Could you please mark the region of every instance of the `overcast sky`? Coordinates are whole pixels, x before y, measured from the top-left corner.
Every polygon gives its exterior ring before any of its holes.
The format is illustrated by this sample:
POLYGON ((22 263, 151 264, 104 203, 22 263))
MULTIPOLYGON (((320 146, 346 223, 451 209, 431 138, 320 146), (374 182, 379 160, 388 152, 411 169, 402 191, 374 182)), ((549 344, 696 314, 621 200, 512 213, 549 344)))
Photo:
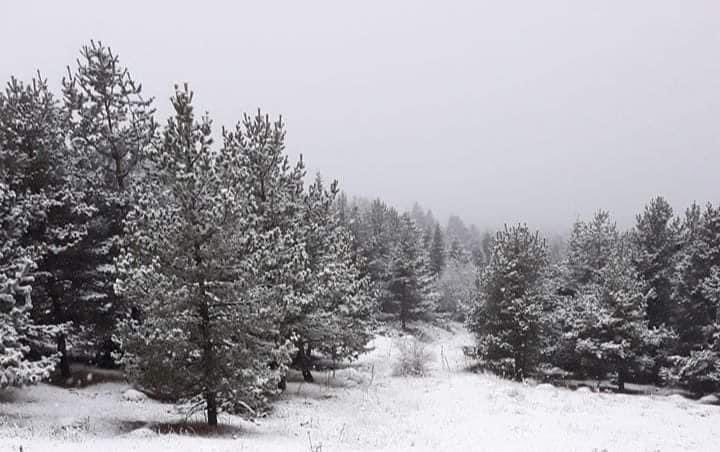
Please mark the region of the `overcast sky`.
POLYGON ((303 154, 310 170, 338 179, 349 194, 381 198, 406 209, 416 200, 442 218, 453 212, 483 228, 520 220, 547 230, 560 231, 600 207, 610 210, 621 225, 627 226, 649 198, 660 193, 681 211, 691 200, 720 202, 720 1, 640 0, 415 1, 154 1, 1 1, 0 8, 0 77, 30 77, 37 68, 57 86, 67 64, 73 63, 82 44, 96 38, 111 46, 150 95, 156 96, 159 114, 167 115, 173 83, 189 81, 201 109, 209 111, 217 126, 234 124, 243 112, 261 109, 286 117, 290 155, 303 154))

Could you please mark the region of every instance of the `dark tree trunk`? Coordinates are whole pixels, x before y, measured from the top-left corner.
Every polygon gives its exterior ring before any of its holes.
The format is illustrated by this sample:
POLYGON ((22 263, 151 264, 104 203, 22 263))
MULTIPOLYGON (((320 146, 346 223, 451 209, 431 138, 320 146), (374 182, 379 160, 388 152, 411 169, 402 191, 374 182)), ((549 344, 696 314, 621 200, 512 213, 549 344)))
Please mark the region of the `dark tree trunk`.
POLYGON ((310 370, 311 358, 311 347, 310 343, 308 343, 306 352, 304 352, 304 356, 302 362, 302 372, 304 381, 309 382, 314 382, 314 379, 312 375, 310 370))
POLYGON ((57 336, 57 351, 60 356, 60 360, 58 366, 60 373, 61 377, 66 380, 71 377, 70 363, 68 358, 66 340, 65 334, 61 332, 57 336))
POLYGON ((621 394, 625 392, 625 385, 626 377, 624 368, 620 368, 618 371, 618 390, 621 394))
POLYGON ((522 382, 523 372, 522 366, 523 366, 521 357, 517 355, 516 355, 514 359, 514 373, 513 377, 514 381, 521 382, 522 382))
POLYGON ((218 413, 217 409, 216 396, 215 392, 211 391, 207 391, 205 395, 207 410, 207 419, 208 425, 213 427, 218 425, 218 418, 217 420, 218 413))
MULTIPOLYGON (((202 277, 199 282, 200 292, 200 300, 199 313, 201 321, 201 328, 204 366, 204 374, 205 396, 208 425, 213 427, 218 425, 217 417, 218 413, 216 395, 214 388, 216 384, 214 351, 211 334, 210 307, 205 296, 205 281, 202 277)), ((200 244, 195 242, 195 260, 197 268, 201 270, 202 264, 202 260, 200 252, 200 244)))
MULTIPOLYGON (((61 377, 66 380, 71 377, 70 365, 67 350, 66 338, 65 333, 61 332, 57 333, 56 341, 57 351, 60 358, 58 365, 61 377)), ((52 303, 54 319, 54 322, 58 323, 62 323, 63 319, 63 315, 61 307, 61 303, 62 295, 59 290, 58 285, 51 282, 49 289, 50 298, 52 303)))

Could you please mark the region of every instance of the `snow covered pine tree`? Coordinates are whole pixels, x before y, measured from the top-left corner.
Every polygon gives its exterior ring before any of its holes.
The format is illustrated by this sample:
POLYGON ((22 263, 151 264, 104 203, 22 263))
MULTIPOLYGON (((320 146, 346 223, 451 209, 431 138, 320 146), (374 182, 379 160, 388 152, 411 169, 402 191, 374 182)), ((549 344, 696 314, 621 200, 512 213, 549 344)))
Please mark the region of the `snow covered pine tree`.
POLYGON ((49 89, 46 81, 39 76, 27 85, 12 78, 4 93, 0 93, 0 141, 4 149, 2 162, 6 176, 10 176, 12 180, 6 180, 14 191, 26 200, 32 200, 31 221, 24 230, 22 242, 32 250, 32 259, 36 267, 34 272, 32 317, 35 323, 59 326, 57 338, 31 344, 35 354, 53 354, 55 347, 60 356, 59 368, 64 379, 70 376, 65 337, 73 322, 82 321, 89 310, 87 306, 68 293, 74 273, 78 245, 85 236, 86 224, 93 210, 84 201, 84 194, 74 182, 78 176, 75 162, 66 146, 62 111, 49 89))
POLYGON ((575 224, 570 242, 565 274, 570 279, 565 286, 572 287, 574 295, 566 299, 561 314, 564 318, 560 322, 567 326, 559 340, 565 349, 574 356, 581 372, 597 378, 603 378, 610 372, 616 373, 619 391, 624 391, 628 376, 653 369, 654 364, 653 355, 662 342, 669 337, 669 332, 661 328, 650 328, 647 317, 647 299, 652 293, 633 265, 631 244, 628 236, 621 236, 606 211, 598 211, 589 223, 579 221, 575 224))
POLYGON ((468 329, 478 337, 478 355, 487 368, 497 373, 521 381, 534 367, 539 353, 543 305, 548 296, 545 282, 548 258, 545 243, 537 233, 532 234, 526 225, 516 225, 499 232, 495 241, 490 261, 481 275, 478 297, 468 316, 468 329))
POLYGON ((118 319, 127 315, 132 309, 113 289, 114 279, 114 260, 119 256, 125 216, 131 208, 128 190, 141 180, 146 172, 140 166, 156 138, 156 124, 154 118, 153 99, 143 97, 141 84, 135 81, 114 52, 101 42, 91 41, 89 45, 83 47, 74 73, 68 67, 68 76, 63 79, 64 106, 67 117, 69 140, 72 145, 70 154, 80 172, 78 182, 87 195, 86 202, 93 206, 95 212, 88 224, 88 232, 79 246, 78 255, 73 261, 71 298, 83 301, 86 319, 82 326, 89 330, 91 342, 97 343, 93 351, 99 354, 101 364, 112 365, 111 351, 115 348, 110 339, 118 319))
MULTIPOLYGON (((31 273, 35 268, 34 260, 40 258, 45 250, 27 240, 30 228, 46 215, 48 206, 53 204, 44 193, 27 190, 25 184, 28 173, 29 156, 8 142, 8 136, 3 133, 0 137, 0 389, 9 386, 19 386, 35 382, 47 377, 56 364, 56 356, 52 355, 33 361, 27 357, 31 343, 44 342, 52 339, 57 332, 56 328, 35 325, 30 317, 31 303, 31 283, 35 280, 31 273)), ((5 106, 6 99, 0 95, 0 103, 5 106)))
POLYGON ((388 289, 397 308, 398 315, 402 328, 406 330, 407 322, 429 316, 434 310, 434 302, 437 295, 433 292, 434 282, 427 254, 422 246, 421 237, 414 222, 408 213, 400 215, 399 240, 391 254, 388 289))
POLYGON ((162 397, 206 407, 208 425, 217 425, 219 411, 254 413, 265 406, 267 395, 276 391, 279 379, 289 361, 290 345, 269 340, 277 330, 279 308, 274 302, 260 272, 266 259, 274 257, 275 244, 268 235, 259 234, 259 219, 255 212, 255 197, 244 190, 247 165, 237 146, 225 145, 218 150, 212 149, 211 122, 206 116, 196 121, 192 105, 192 94, 185 85, 172 99, 175 115, 167 121, 161 146, 149 153, 153 168, 144 183, 135 186, 136 206, 129 216, 127 242, 119 265, 121 273, 116 285, 118 292, 140 306, 140 321, 125 321, 121 341, 126 354, 123 360, 130 376, 144 388, 162 397), (279 363, 276 369, 270 369, 268 362, 279 363))
MULTIPOLYGON (((306 249, 310 273, 305 289, 309 296, 309 301, 290 326, 297 334, 297 344, 301 360, 310 360, 310 350, 315 349, 334 359, 351 359, 357 357, 371 337, 369 329, 374 305, 370 295, 369 278, 360 276, 349 233, 343 226, 333 206, 338 192, 336 181, 327 190, 319 175, 313 184, 309 185, 305 198, 304 221, 306 249)), ((312 380, 309 369, 303 368, 306 380, 312 380)))

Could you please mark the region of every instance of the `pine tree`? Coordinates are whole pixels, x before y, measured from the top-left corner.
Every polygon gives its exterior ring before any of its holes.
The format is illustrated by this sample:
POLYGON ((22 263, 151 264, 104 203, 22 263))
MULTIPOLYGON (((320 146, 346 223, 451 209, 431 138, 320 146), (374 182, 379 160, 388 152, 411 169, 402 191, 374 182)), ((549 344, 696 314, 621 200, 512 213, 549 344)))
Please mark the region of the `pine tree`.
POLYGON ((307 379, 310 379, 307 345, 308 338, 303 336, 303 323, 313 306, 308 288, 311 273, 309 257, 307 251, 307 229, 304 223, 305 205, 304 181, 305 171, 302 158, 293 166, 285 152, 285 129, 282 119, 274 121, 259 112, 255 115, 246 115, 233 131, 224 131, 225 146, 233 148, 242 157, 241 164, 244 176, 240 182, 242 190, 255 200, 248 214, 256 218, 257 233, 275 248, 266 251, 266 258, 257 263, 257 271, 262 277, 260 282, 266 289, 265 295, 269 304, 278 307, 279 329, 276 339, 279 343, 291 337, 298 349, 294 364, 302 369, 307 379))
POLYGON ((634 231, 631 236, 635 253, 633 260, 636 269, 654 291, 648 299, 647 314, 651 326, 672 325, 672 283, 673 271, 680 240, 679 233, 680 226, 678 221, 673 219, 673 210, 664 198, 656 197, 645 208, 644 212, 638 216, 634 231))
MULTIPOLYGON (((55 328, 35 324, 30 316, 32 305, 30 296, 34 280, 35 260, 41 259, 46 251, 46 247, 31 240, 31 231, 35 224, 41 223, 53 202, 42 190, 30 191, 28 182, 32 177, 34 165, 33 155, 20 150, 13 139, 15 127, 8 129, 4 127, 0 130, 0 389, 10 386, 21 386, 48 377, 55 364, 55 355, 46 355, 37 361, 31 361, 28 356, 31 344, 50 342, 58 332, 55 328)), ((15 105, 5 96, 0 95, 0 115, 6 122, 8 105, 15 105)), ((19 121, 18 126, 24 125, 19 121)))
MULTIPOLYGON (((0 144, 4 149, 2 161, 9 186, 13 191, 31 199, 35 209, 32 223, 28 225, 20 242, 33 249, 32 260, 35 266, 33 316, 35 323, 63 326, 57 338, 57 348, 61 358, 60 367, 63 377, 68 377, 70 372, 65 345, 65 334, 70 326, 85 319, 88 308, 67 293, 73 276, 73 263, 77 246, 84 236, 86 223, 92 211, 84 202, 84 193, 73 186, 73 178, 77 176, 73 160, 69 158, 65 144, 61 109, 48 88, 47 82, 39 76, 27 85, 12 78, 4 93, 0 93, 0 144)), ((35 343, 34 346, 47 349, 55 347, 50 343, 35 343)))
POLYGON ((616 224, 612 222, 608 211, 598 210, 590 222, 577 221, 573 226, 572 234, 568 246, 567 267, 569 271, 568 289, 575 290, 586 284, 601 282, 602 277, 601 273, 613 256, 619 241, 619 235, 616 224))
POLYGON ((375 199, 361 217, 362 225, 358 228, 359 234, 357 240, 361 247, 360 252, 366 263, 368 275, 379 302, 380 309, 384 312, 392 312, 394 305, 389 289, 391 254, 397 239, 397 230, 398 218, 397 211, 390 208, 380 200, 375 199))
POLYGON ((175 116, 169 119, 164 131, 162 146, 150 153, 153 169, 144 183, 135 185, 136 204, 128 219, 128 237, 120 264, 121 274, 116 284, 119 294, 128 297, 140 307, 140 321, 127 320, 123 325, 122 345, 126 353, 123 359, 130 376, 145 388, 165 398, 200 403, 206 408, 208 425, 216 425, 218 410, 255 412, 266 404, 266 395, 273 393, 289 359, 289 350, 285 343, 273 342, 267 338, 277 333, 280 307, 266 283, 265 264, 282 245, 277 236, 263 232, 265 219, 256 214, 260 200, 245 189, 247 158, 231 141, 218 150, 212 149, 211 124, 207 117, 196 120, 192 106, 192 93, 177 88, 173 101, 175 116), (277 363, 274 370, 269 367, 270 362, 277 363))
POLYGON ((72 297, 83 302, 92 315, 90 321, 96 337, 101 343, 104 361, 112 362, 109 355, 113 347, 110 339, 116 320, 128 314, 132 308, 112 290, 115 278, 113 261, 120 253, 119 245, 122 240, 124 219, 130 208, 128 192, 150 170, 140 168, 156 137, 156 128, 152 98, 147 99, 142 96, 142 86, 133 79, 127 68, 122 66, 117 55, 101 42, 92 41, 89 45, 82 47, 74 73, 68 68, 68 75, 63 81, 64 108, 72 147, 70 154, 79 170, 77 183, 88 195, 86 202, 94 207, 95 214, 88 224, 88 232, 82 243, 73 267, 72 297))
MULTIPOLYGON (((300 360, 305 361, 310 359, 309 350, 318 350, 335 359, 356 358, 370 339, 369 327, 373 308, 368 278, 360 275, 357 258, 353 253, 349 234, 333 207, 338 190, 336 181, 327 190, 319 174, 314 183, 309 186, 305 198, 304 222, 306 237, 306 250, 309 262, 309 275, 306 287, 310 300, 304 307, 302 313, 294 318, 292 328, 295 334, 300 360)), ((312 381, 310 371, 306 365, 303 369, 306 379, 312 381)))
MULTIPOLYGON (((29 342, 38 337, 50 336, 57 331, 36 325, 32 322, 29 311, 32 309, 31 294, 33 278, 30 273, 32 269, 32 261, 25 259, 18 259, 8 264, 5 260, 5 253, 8 249, 3 249, 0 255, 0 390, 4 389, 9 386, 21 386, 38 382, 49 377, 50 373, 56 365, 56 355, 43 356, 40 360, 31 360, 27 357, 30 350, 29 342)), ((0 205, 5 204, 7 192, 3 192, 4 187, 0 184, 0 205)))
POLYGON ((84 156, 86 167, 85 178, 97 189, 104 189, 109 197, 117 202, 123 202, 121 194, 132 185, 137 174, 136 170, 153 143, 156 127, 152 105, 153 99, 145 99, 142 95, 142 86, 132 78, 127 68, 121 66, 118 56, 100 42, 91 41, 90 45, 82 47, 75 74, 68 69, 68 76, 63 81, 63 90, 72 134, 71 139, 74 145, 84 156))
POLYGON ((472 263, 464 263, 452 260, 447 263, 437 281, 438 300, 437 305, 437 310, 441 312, 447 312, 452 314, 455 319, 464 320, 466 315, 469 311, 477 292, 478 268, 472 263))
POLYGON ((389 281, 388 288, 397 313, 403 329, 406 329, 409 321, 418 319, 428 315, 432 312, 434 299, 433 286, 433 278, 430 272, 429 263, 425 252, 421 245, 419 233, 415 224, 409 214, 404 214, 399 217, 399 240, 392 252, 389 270, 389 281))
POLYGON ((601 379, 611 372, 616 372, 620 391, 624 391, 624 384, 631 375, 652 371, 655 365, 654 358, 658 349, 670 336, 669 332, 661 328, 650 328, 647 317, 647 298, 653 293, 633 266, 633 252, 629 237, 620 234, 606 211, 598 211, 589 223, 579 221, 575 223, 563 272, 564 280, 562 293, 566 295, 558 305, 555 320, 559 324, 555 347, 574 368, 568 369, 601 379))
POLYGON ((533 235, 525 224, 509 227, 498 233, 490 260, 480 277, 478 297, 468 317, 468 328, 477 336, 479 356, 488 369, 519 381, 528 376, 536 364, 539 355, 542 324, 542 308, 548 296, 545 281, 547 262, 546 245, 537 232, 533 235))
POLYGON ((491 233, 486 231, 483 235, 481 239, 481 246, 483 258, 483 265, 487 265, 489 263, 493 248, 494 248, 494 238, 491 233))
POLYGON ((469 250, 470 258, 473 264, 478 268, 483 266, 485 262, 485 258, 482 243, 482 238, 480 233, 476 226, 472 225, 470 229, 470 233, 471 239, 469 245, 469 250))
POLYGON ((663 378, 668 382, 686 387, 699 394, 720 390, 720 209, 708 204, 703 212, 698 205, 694 204, 687 210, 680 234, 682 247, 678 255, 678 262, 675 269, 673 295, 675 306, 673 324, 678 334, 679 338, 676 354, 670 358, 670 365, 663 370, 663 378))
POLYGON ((720 266, 720 208, 708 204, 702 213, 696 204, 688 210, 682 229, 681 236, 682 249, 679 254, 674 279, 673 297, 675 301, 674 325, 680 337, 680 354, 687 354, 691 349, 705 348, 711 339, 711 325, 717 319, 718 309, 713 293, 713 276, 720 266))
POLYGON ((572 328, 563 336, 562 340, 572 342, 581 365, 581 369, 595 377, 602 378, 610 372, 616 372, 619 391, 624 391, 624 385, 631 374, 651 370, 654 366, 653 355, 666 336, 664 331, 650 328, 646 317, 647 297, 650 292, 641 277, 636 273, 632 264, 627 240, 622 240, 617 249, 598 273, 598 282, 592 282, 581 287, 576 297, 571 301, 572 311, 572 328))
POLYGON ((436 224, 432 238, 430 250, 430 259, 431 269, 434 275, 440 275, 445 266, 445 247, 443 234, 438 223, 436 224))

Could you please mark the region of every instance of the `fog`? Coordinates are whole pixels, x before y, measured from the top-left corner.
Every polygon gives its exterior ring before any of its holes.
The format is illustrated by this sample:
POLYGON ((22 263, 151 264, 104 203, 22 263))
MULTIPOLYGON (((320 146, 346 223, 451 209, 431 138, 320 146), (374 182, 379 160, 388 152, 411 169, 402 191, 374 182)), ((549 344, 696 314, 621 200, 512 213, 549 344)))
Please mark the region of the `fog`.
POLYGON ((189 81, 201 110, 208 110, 217 127, 234 124, 244 112, 260 109, 286 118, 290 155, 303 154, 310 170, 338 179, 348 195, 379 197, 403 209, 417 201, 443 219, 453 212, 482 228, 519 221, 553 232, 566 230, 577 217, 586 217, 600 207, 611 211, 621 226, 627 226, 650 197, 663 194, 678 211, 694 200, 720 202, 720 126, 720 1, 649 0, 588 2, 579 0, 424 2, 415 1, 301 2, 123 1, 111 2, 86 1, 4 2, 0 5, 0 76, 6 81, 12 73, 27 80, 38 68, 57 87, 67 65, 73 63, 82 45, 93 38, 110 45, 157 103, 159 115, 167 115, 173 83, 189 81))

